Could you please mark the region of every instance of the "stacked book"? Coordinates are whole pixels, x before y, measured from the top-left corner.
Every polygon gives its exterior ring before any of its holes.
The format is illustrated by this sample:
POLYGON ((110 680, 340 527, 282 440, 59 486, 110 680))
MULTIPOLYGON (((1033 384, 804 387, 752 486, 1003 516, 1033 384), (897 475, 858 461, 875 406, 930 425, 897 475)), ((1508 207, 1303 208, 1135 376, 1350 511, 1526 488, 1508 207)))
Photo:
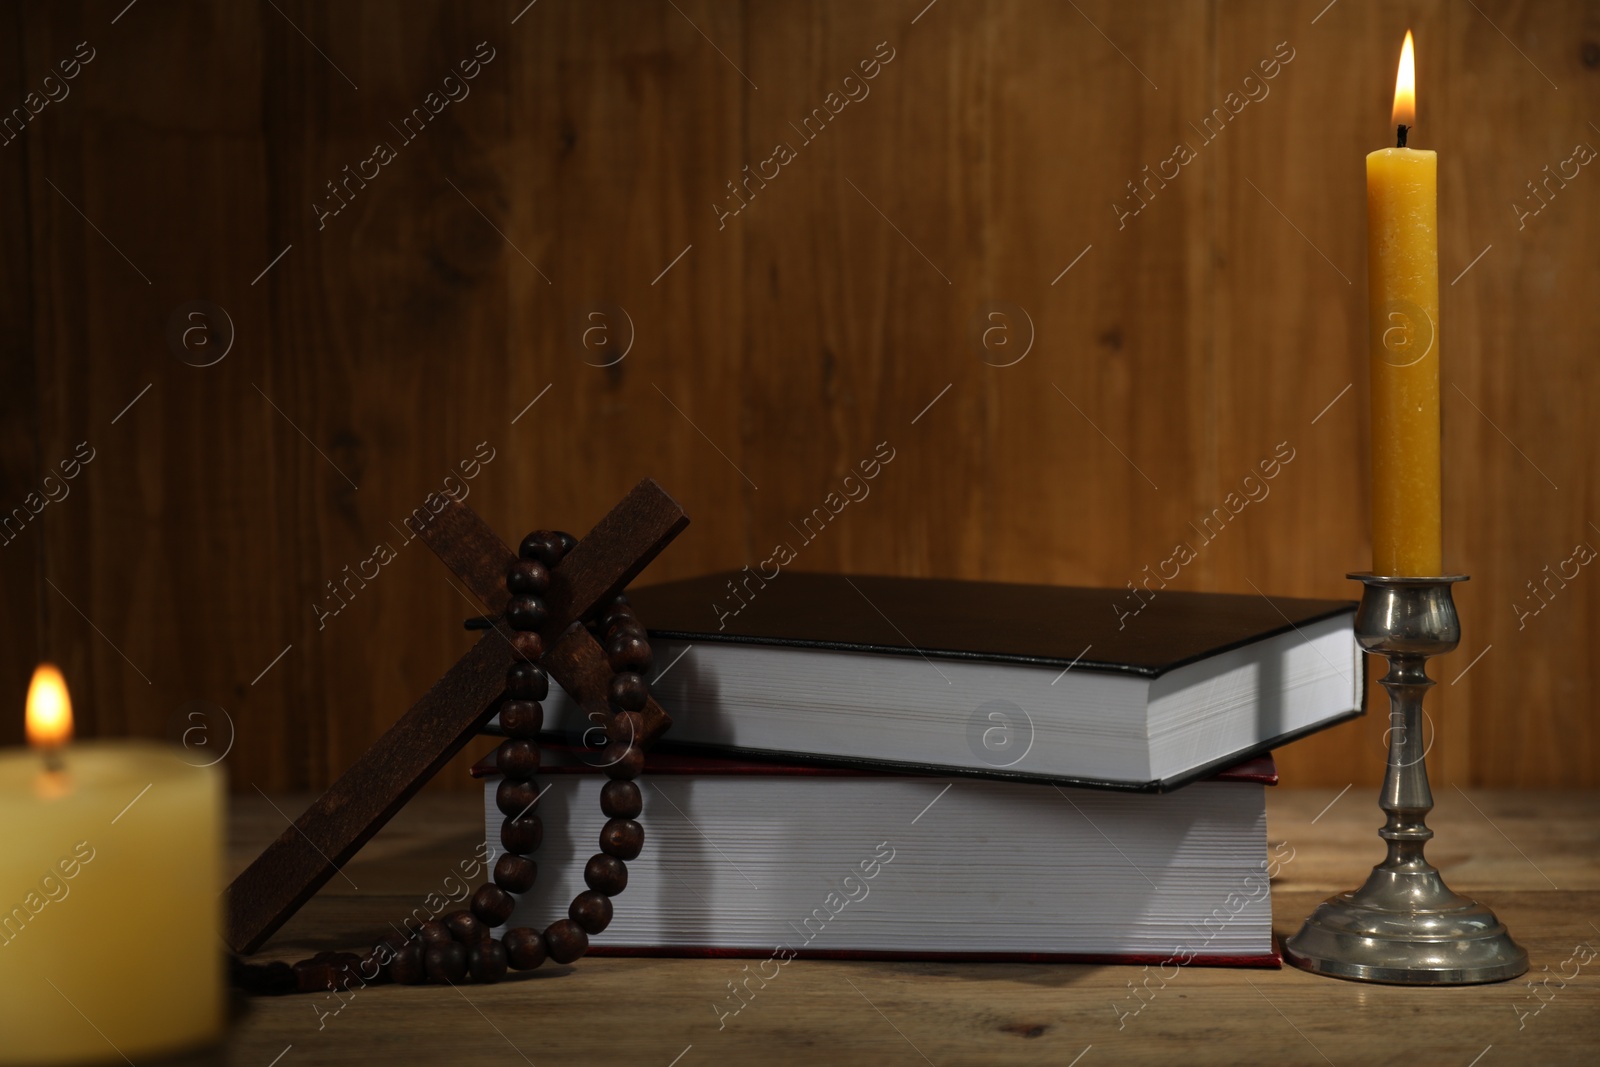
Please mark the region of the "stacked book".
MULTIPOLYGON (((1361 713, 1365 686, 1350 602, 1173 592, 1127 592, 989 583, 786 573, 766 582, 746 572, 668 583, 630 594, 655 648, 652 691, 676 721, 641 777, 647 841, 613 921, 591 954, 1116 961, 1274 965, 1269 880, 1286 857, 1268 849, 1264 788, 1276 781, 1271 748, 1361 713)), ((539 879, 508 924, 542 927, 565 913, 599 833, 603 737, 575 703, 554 687, 546 704, 546 726, 571 743, 546 750, 539 879)), ((500 822, 492 757, 474 770, 486 779, 486 830, 497 855, 500 822)))

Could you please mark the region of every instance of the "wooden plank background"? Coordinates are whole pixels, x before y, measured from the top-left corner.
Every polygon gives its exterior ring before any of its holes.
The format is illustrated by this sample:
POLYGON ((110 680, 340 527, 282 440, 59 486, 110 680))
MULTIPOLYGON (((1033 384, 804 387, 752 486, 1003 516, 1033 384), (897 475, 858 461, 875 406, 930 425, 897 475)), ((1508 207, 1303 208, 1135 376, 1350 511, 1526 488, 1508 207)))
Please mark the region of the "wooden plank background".
MULTIPOLYGON (((405 514, 477 458, 468 498, 508 540, 539 524, 583 530, 644 474, 681 499, 695 523, 649 572, 656 580, 755 563, 882 441, 896 451, 871 491, 804 549, 795 567, 1121 586, 1155 565, 1283 442, 1295 458, 1173 583, 1175 587, 1354 597, 1344 573, 1367 567, 1363 154, 1386 143, 1395 54, 1406 26, 1417 31, 1422 119, 1414 143, 1440 149, 1447 563, 1462 572, 1463 647, 1436 664, 1434 780, 1465 785, 1600 784, 1596 650, 1600 645, 1600 567, 1531 594, 1579 545, 1600 546, 1600 467, 1592 428, 1600 315, 1600 179, 1583 167, 1532 217, 1529 184, 1600 137, 1600 7, 1593 3, 1153 2, 998 0, 757 2, 144 3, 94 2, 10 5, 0 19, 0 106, 17 106, 86 41, 94 56, 1 150, 0 506, 11 512, 86 441, 95 458, 0 550, 6 640, 0 643, 0 739, 16 741, 28 671, 43 656, 64 665, 87 735, 153 735, 209 721, 239 790, 325 785, 466 647, 467 597, 401 528, 405 514), (197 299, 224 309, 234 334, 225 359, 203 368, 180 361, 168 328, 197 299), (465 88, 409 141, 398 125, 468 59, 492 54, 465 88), (382 141, 395 155, 319 224, 317 204, 382 141), (794 158, 735 200, 731 184, 786 142, 794 158), (1246 90, 1258 96, 1210 140, 1197 129, 1205 116, 1246 90), (1129 193, 1182 142, 1195 153, 1176 178, 1129 193), (382 546, 394 557, 342 599, 328 593, 382 546), (1287 55, 1265 88, 1245 76, 1287 55)), ((1340 787, 1379 779, 1385 716, 1378 713, 1279 753, 1287 781, 1340 787)), ((215 354, 227 333, 214 312, 190 346, 215 354)))

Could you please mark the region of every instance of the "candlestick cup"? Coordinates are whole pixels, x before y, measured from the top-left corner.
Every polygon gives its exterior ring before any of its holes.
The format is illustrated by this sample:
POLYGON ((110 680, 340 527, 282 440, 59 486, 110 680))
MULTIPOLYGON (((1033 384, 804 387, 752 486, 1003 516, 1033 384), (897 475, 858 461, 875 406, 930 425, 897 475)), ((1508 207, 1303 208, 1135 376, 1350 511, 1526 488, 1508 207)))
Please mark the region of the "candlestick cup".
POLYGON ((1517 977, 1528 969, 1528 957, 1489 908, 1451 891, 1424 855, 1424 845, 1435 835, 1424 820, 1434 804, 1426 772, 1422 714, 1423 696, 1434 683, 1426 674, 1426 659, 1454 650, 1459 640, 1459 624, 1451 587, 1466 576, 1398 577, 1351 574, 1365 585, 1354 629, 1363 650, 1386 657, 1390 667, 1381 682, 1389 694, 1391 706, 1387 769, 1379 803, 1388 818, 1378 835, 1387 843, 1387 854, 1360 889, 1338 895, 1319 905, 1296 934, 1284 941, 1285 955, 1292 964, 1316 973, 1349 979, 1408 985, 1455 985, 1493 982, 1517 977))

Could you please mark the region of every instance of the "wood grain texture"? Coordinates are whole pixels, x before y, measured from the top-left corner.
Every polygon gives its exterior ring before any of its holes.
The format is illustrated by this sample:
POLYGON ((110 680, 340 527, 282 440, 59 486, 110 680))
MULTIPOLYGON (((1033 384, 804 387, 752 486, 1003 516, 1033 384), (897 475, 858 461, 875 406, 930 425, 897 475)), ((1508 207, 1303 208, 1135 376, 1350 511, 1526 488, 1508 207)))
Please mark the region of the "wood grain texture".
MULTIPOLYGON (((846 0, 547 3, 138 4, 23 4, 0 19, 8 107, 85 39, 98 55, 0 158, 7 341, 0 453, 0 509, 14 506, 85 439, 98 457, 0 558, 10 628, 0 679, 16 709, 34 657, 62 662, 88 733, 159 735, 190 700, 223 708, 238 738, 228 761, 237 790, 323 788, 465 649, 456 623, 476 606, 406 534, 405 516, 450 480, 497 531, 580 527, 646 475, 669 487, 698 521, 648 573, 652 581, 757 564, 789 542, 798 568, 1123 586, 1147 581, 1183 542, 1197 550, 1169 587, 1354 598, 1344 574, 1369 563, 1362 156, 1386 142, 1394 61, 1406 25, 1417 31, 1421 117, 1414 144, 1440 149, 1446 561, 1464 573, 1462 647, 1435 664, 1430 765, 1440 785, 1600 785, 1600 570, 1553 578, 1580 544, 1600 549, 1600 455, 1590 431, 1600 319, 1594 168, 1531 193, 1580 144, 1600 146, 1600 16, 1588 0, 1379 1, 963 0, 871 6, 846 0), (227 358, 203 369, 179 362, 164 336, 175 310, 197 298, 225 308, 237 334, 227 358), (1295 456, 1235 515, 1225 503, 1281 445, 1295 456), (1281 49, 1293 51, 1261 93, 1244 80, 1281 49), (1172 179, 1151 179, 1182 143, 1194 153, 1172 179), (895 456, 868 482, 858 472, 882 443, 895 456), (747 187, 781 142, 794 157, 747 187), (360 178, 380 143, 394 158, 360 178)), ((1285 781, 1340 786, 1380 780, 1386 716, 1375 714, 1279 752, 1285 781)), ((440 775, 462 789, 469 752, 440 775)))
MULTIPOLYGON (((452 989, 389 986, 357 991, 353 997, 251 999, 225 1050, 230 1063, 267 1063, 292 1043, 291 1057, 310 1065, 366 1062, 378 1048, 418 1063, 459 1062, 463 1045, 484 1065, 571 1062, 606 1064, 732 1063, 955 1064, 1117 1063, 1142 1065, 1267 1063, 1309 1067, 1351 1063, 1470 1063, 1492 1046, 1479 1063, 1589 1064, 1600 1008, 1592 961, 1575 969, 1574 949, 1600 945, 1588 918, 1600 907, 1600 799, 1593 793, 1449 790, 1429 822, 1440 834, 1429 849, 1455 889, 1488 901, 1530 952, 1533 978, 1557 976, 1535 994, 1523 981, 1453 989, 1412 989, 1324 979, 1296 970, 1165 969, 1122 966, 792 961, 767 984, 751 981, 752 1000, 720 1027, 715 1009, 748 974, 745 960, 586 958, 567 968, 546 967, 495 986, 452 989), (621 995, 630 1002, 630 1026, 549 1025, 549 1019, 587 1020, 621 995)), ((442 891, 481 844, 482 798, 476 795, 419 797, 350 867, 360 892, 336 881, 286 927, 270 955, 286 959, 362 945, 442 891)), ((1355 886, 1382 853, 1374 793, 1268 789, 1268 836, 1281 870, 1273 885, 1274 932, 1286 936, 1325 896, 1355 886)), ((282 822, 260 796, 241 796, 233 816, 232 863, 239 864, 282 822)), ((615 906, 631 907, 630 889, 615 906)))
MULTIPOLYGON (((40 490, 35 478, 48 463, 40 456, 40 422, 32 316, 34 306, 28 225, 29 163, 21 138, 0 145, 0 197, 10 208, 4 241, 0 245, 0 320, 6 328, 4 355, 0 363, 0 510, 0 600, 6 607, 6 631, 11 638, 0 647, 0 695, 25 694, 40 648, 44 606, 39 597, 42 540, 39 529, 27 530, 34 517, 24 494, 40 490)), ((0 89, 6 100, 21 99, 25 93, 23 53, 23 9, 13 8, 5 12, 0 46, 5 57, 0 89)), ((21 743, 25 726, 20 715, 0 714, 0 746, 21 743)))

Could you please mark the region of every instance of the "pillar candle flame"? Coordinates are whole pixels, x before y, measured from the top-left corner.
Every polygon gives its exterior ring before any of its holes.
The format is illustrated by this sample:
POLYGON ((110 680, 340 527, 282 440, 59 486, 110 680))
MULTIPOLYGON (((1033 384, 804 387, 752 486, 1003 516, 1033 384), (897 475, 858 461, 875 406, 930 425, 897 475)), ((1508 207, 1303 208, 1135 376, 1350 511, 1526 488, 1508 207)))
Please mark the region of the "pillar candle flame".
POLYGON ((57 748, 71 739, 73 731, 71 703, 63 676, 56 666, 48 662, 39 664, 33 676, 26 700, 26 733, 31 745, 47 751, 57 748))

